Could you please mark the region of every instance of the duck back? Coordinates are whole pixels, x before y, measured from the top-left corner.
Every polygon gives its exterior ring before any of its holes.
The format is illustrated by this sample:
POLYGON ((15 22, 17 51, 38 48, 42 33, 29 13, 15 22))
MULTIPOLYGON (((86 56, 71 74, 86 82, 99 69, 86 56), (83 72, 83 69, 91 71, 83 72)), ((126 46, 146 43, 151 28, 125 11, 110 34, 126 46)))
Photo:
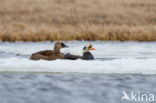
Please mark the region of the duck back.
POLYGON ((46 51, 42 51, 32 54, 30 58, 30 59, 34 60, 38 60, 42 59, 47 60, 53 60, 60 59, 64 59, 64 58, 63 54, 59 53, 54 53, 54 51, 50 50, 44 50, 46 51))
POLYGON ((69 53, 68 53, 64 55, 64 59, 68 59, 72 60, 81 59, 82 57, 77 55, 73 55, 69 53))

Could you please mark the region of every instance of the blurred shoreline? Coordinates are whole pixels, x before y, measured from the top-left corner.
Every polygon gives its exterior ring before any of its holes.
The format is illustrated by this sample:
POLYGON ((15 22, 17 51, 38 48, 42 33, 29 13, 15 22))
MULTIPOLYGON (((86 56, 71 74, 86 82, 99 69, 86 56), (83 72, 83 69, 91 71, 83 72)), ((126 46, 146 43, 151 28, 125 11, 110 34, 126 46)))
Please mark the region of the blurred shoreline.
POLYGON ((118 40, 119 41, 156 41, 156 4, 155 0, 116 0, 118 1, 110 0, 90 0, 86 1, 82 0, 26 0, 0 0, 0 41, 7 41, 11 42, 20 41, 31 41, 35 42, 40 41, 53 41, 62 40, 66 41, 71 40, 86 40, 90 41, 103 40, 110 41, 108 40, 114 41, 118 40))

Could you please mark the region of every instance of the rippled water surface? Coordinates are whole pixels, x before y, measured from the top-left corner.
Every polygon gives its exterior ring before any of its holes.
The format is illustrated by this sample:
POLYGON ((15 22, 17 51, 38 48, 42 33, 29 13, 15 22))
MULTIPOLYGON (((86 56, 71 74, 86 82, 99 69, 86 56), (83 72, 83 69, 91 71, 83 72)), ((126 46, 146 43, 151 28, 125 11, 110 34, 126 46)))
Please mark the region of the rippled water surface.
MULTIPOLYGON (((17 43, 0 42, 0 103, 129 103, 133 101, 121 101, 121 97, 123 96, 123 91, 125 91, 129 96, 131 92, 138 93, 150 93, 156 96, 156 87, 155 89, 156 81, 156 42, 103 42, 99 41, 95 42, 82 42, 74 41, 72 42, 64 42, 71 47, 64 49, 60 50, 64 53, 71 52, 77 54, 81 54, 83 46, 88 43, 92 43, 96 50, 92 52, 95 58, 95 60, 88 61, 84 60, 61 60, 47 61, 43 60, 35 61, 29 59, 30 55, 35 52, 42 50, 53 49, 54 42, 38 42, 34 43, 30 42, 15 42, 17 43)), ((146 101, 145 103, 151 103, 146 101)))
MULTIPOLYGON (((93 74, 49 74, 45 73, 35 74, 27 73, 29 74, 23 74, 25 73, 19 74, 1 73, 0 76, 1 80, 0 85, 0 103, 130 103, 127 101, 121 101, 121 97, 123 96, 122 91, 127 91, 125 92, 130 93, 132 91, 136 92, 134 93, 140 92, 145 93, 147 92, 156 95, 156 91, 155 87, 156 83, 156 76, 148 75, 115 75, 93 74)), ((149 103, 151 102, 147 102, 145 103, 149 103)))

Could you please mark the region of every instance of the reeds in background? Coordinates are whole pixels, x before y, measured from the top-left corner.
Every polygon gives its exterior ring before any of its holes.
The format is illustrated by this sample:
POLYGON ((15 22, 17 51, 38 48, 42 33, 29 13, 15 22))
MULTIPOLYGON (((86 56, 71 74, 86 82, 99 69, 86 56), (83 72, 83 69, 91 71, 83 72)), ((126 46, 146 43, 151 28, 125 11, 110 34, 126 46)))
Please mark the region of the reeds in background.
POLYGON ((128 40, 145 41, 156 41, 156 0, 0 0, 0 40, 5 41, 43 41, 48 40, 52 41, 59 40, 117 40, 124 41, 128 40))

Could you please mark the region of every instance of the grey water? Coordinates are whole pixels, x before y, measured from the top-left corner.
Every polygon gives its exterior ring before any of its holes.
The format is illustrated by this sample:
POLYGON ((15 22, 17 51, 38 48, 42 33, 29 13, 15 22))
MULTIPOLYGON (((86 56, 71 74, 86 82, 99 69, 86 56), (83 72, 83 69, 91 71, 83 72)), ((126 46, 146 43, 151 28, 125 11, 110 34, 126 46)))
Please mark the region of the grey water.
MULTIPOLYGON (((0 103, 131 103, 132 101, 131 102, 127 100, 121 100, 122 95, 123 96, 122 92, 125 91, 128 95, 132 92, 136 93, 140 92, 141 93, 149 93, 155 96, 156 95, 156 91, 155 87, 156 83, 156 76, 154 75, 147 75, 135 74, 131 75, 129 74, 125 75, 113 74, 92 74, 68 73, 0 73, 0 103)), ((153 103, 156 101, 145 101, 143 102, 139 102, 142 103, 153 103)))
POLYGON ((154 98, 154 101, 148 101, 150 95, 156 96, 156 46, 155 48, 156 42, 112 42, 98 41, 94 42, 80 41, 70 41, 65 43, 70 46, 69 50, 73 50, 77 52, 78 50, 82 51, 83 46, 88 43, 92 43, 96 50, 92 52, 95 57, 95 60, 89 61, 78 60, 76 61, 66 60, 46 61, 42 60, 38 61, 33 61, 29 59, 30 55, 35 52, 42 50, 53 49, 54 42, 39 42, 35 43, 31 42, 18 42, 14 43, 4 42, 0 42, 0 103, 136 103, 156 103, 156 98, 154 98), (145 101, 139 101, 138 97, 143 94, 147 94, 147 102, 145 97, 142 99, 145 101), (130 100, 122 99, 125 92, 129 96, 130 100), (134 93, 138 101, 132 100, 132 93, 134 93))

